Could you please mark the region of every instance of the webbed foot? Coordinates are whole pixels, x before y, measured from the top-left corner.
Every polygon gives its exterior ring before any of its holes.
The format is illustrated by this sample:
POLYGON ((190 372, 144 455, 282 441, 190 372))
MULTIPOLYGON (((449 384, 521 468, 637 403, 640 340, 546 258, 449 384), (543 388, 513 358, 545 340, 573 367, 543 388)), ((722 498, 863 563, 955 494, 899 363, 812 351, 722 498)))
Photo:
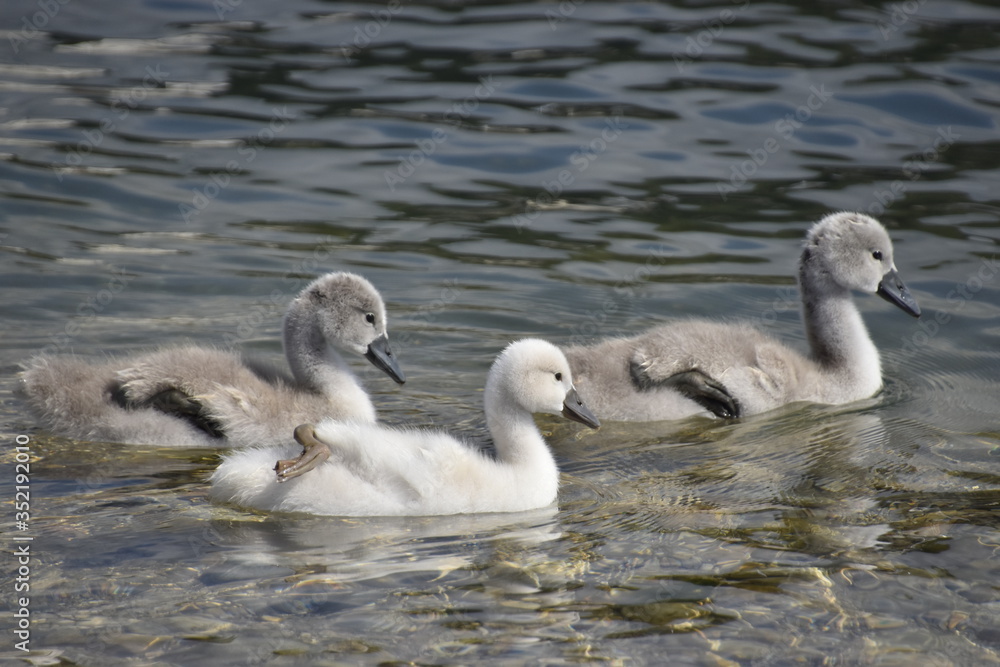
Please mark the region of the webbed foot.
POLYGON ((211 437, 216 438, 223 438, 225 434, 221 424, 210 416, 203 403, 197 399, 176 388, 165 389, 140 401, 133 401, 127 397, 123 387, 119 386, 112 390, 111 395, 112 400, 125 409, 131 409, 152 408, 160 412, 185 420, 211 437))
POLYGON ((634 363, 629 366, 632 380, 640 390, 648 390, 656 388, 669 388, 694 401, 717 417, 724 418, 740 418, 740 407, 736 399, 731 396, 725 386, 697 369, 676 373, 663 380, 652 380, 646 372, 642 364, 634 363))
POLYGON ((303 452, 297 459, 278 460, 274 468, 279 482, 283 482, 306 473, 323 463, 331 454, 329 446, 316 438, 315 433, 315 427, 311 424, 301 424, 294 429, 294 438, 303 448, 303 452))

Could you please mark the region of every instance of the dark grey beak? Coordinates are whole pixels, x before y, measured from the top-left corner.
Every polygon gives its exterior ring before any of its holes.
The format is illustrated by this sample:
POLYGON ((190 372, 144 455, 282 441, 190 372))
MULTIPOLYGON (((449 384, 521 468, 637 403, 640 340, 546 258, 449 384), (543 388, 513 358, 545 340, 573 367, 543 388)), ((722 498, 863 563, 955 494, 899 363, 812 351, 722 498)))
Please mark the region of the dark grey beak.
POLYGON ((399 384, 405 383, 405 375, 399 367, 390 349, 387 336, 383 334, 378 337, 368 346, 367 351, 364 356, 377 368, 389 375, 393 380, 399 384))
POLYGON ((600 423, 596 416, 586 407, 574 388, 568 392, 563 405, 562 415, 570 420, 578 422, 595 429, 600 427, 600 423))
POLYGON ((905 285, 895 269, 891 269, 884 276, 877 289, 876 293, 884 299, 895 305, 914 317, 920 318, 921 311, 918 304, 905 285))

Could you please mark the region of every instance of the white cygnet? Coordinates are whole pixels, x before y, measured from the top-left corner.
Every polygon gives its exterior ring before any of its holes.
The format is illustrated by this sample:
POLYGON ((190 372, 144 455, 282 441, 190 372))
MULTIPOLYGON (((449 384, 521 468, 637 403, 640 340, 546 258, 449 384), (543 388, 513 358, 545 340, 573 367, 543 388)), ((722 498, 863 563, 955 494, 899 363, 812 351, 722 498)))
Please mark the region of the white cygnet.
POLYGON ((375 424, 328 421, 298 426, 294 436, 305 449, 298 459, 274 460, 295 455, 294 445, 240 450, 227 455, 212 476, 211 496, 217 501, 257 509, 348 516, 379 515, 429 515, 520 511, 547 506, 556 499, 559 474, 554 458, 533 419, 532 413, 557 413, 595 428, 600 425, 577 396, 568 363, 557 347, 540 339, 526 339, 510 344, 495 360, 487 379, 484 395, 486 422, 493 439, 495 455, 443 432, 393 428, 375 424))

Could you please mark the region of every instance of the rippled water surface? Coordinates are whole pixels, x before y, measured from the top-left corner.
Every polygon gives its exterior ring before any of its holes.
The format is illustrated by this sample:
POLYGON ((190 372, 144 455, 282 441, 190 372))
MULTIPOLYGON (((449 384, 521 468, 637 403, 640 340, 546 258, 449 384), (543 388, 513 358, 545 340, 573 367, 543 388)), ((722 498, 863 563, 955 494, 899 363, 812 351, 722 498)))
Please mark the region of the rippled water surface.
MULTIPOLYGON (((1000 661, 1000 435, 998 431, 1000 180, 1000 10, 989 2, 810 3, 564 2, 560 3, 84 2, 8 2, 0 13, 0 298, 5 534, 2 607, 13 613, 29 595, 30 647, 35 664, 568 664, 994 664, 1000 661), (872 296, 857 301, 883 357, 886 389, 874 399, 840 407, 798 406, 734 423, 694 419, 668 424, 607 424, 596 432, 542 418, 563 474, 558 506, 523 514, 406 519, 347 519, 253 513, 209 503, 206 483, 219 452, 71 441, 45 432, 15 391, 18 363, 43 350, 99 358, 182 341, 234 345, 280 361, 280 317, 299 280, 340 268, 365 274, 387 295, 392 340, 410 381, 398 388, 359 359, 354 363, 385 420, 482 436, 481 387, 491 358, 509 339, 535 334, 563 344, 622 333, 683 316, 745 317, 803 347, 793 277, 800 239, 810 223, 836 208, 869 211, 884 221, 896 244, 896 264, 925 312, 918 322, 872 296), (31 453, 28 530, 15 527, 16 443, 31 453), (19 593, 18 551, 30 544, 28 594, 19 593)), ((0 657, 25 657, 13 632, 5 632, 0 657)))

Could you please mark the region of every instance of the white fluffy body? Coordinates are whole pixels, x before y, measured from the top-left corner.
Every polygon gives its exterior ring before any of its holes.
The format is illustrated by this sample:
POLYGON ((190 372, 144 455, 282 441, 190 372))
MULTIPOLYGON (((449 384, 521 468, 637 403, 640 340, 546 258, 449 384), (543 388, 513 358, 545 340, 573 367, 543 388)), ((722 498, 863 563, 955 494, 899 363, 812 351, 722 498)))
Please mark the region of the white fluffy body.
POLYGON ((442 432, 392 428, 380 425, 326 421, 316 425, 315 438, 331 447, 331 456, 316 469, 280 484, 273 470, 277 459, 294 457, 300 449, 291 445, 238 451, 226 456, 212 477, 212 497, 217 501, 260 509, 332 515, 428 515, 518 511, 547 506, 556 499, 559 475, 556 463, 531 414, 537 412, 560 414, 573 387, 571 371, 562 353, 548 342, 527 338, 509 345, 497 358, 490 371, 484 395, 487 424, 494 441, 495 458, 471 444, 442 432))

